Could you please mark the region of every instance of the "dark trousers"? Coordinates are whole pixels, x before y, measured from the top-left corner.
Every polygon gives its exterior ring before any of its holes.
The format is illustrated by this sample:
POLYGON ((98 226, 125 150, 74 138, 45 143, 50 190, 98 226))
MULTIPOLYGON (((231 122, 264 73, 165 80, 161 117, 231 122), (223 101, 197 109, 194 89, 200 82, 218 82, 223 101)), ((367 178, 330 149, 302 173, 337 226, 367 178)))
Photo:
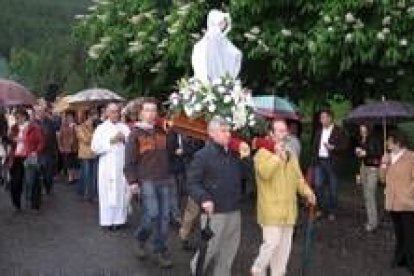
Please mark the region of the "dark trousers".
POLYGON ((390 212, 394 227, 396 243, 395 246, 394 258, 393 263, 397 265, 404 265, 414 274, 414 211, 408 211, 406 212, 390 212))
POLYGON ((314 179, 315 185, 315 190, 318 202, 319 208, 332 214, 334 214, 336 211, 338 203, 338 196, 337 191, 338 187, 338 180, 330 159, 323 159, 319 158, 315 165, 314 179), (328 201, 326 203, 324 190, 326 184, 327 185, 329 194, 328 201))
POLYGON ((21 198, 23 190, 24 172, 24 158, 22 157, 15 157, 13 161, 12 165, 10 169, 10 189, 11 199, 14 207, 19 210, 21 209, 21 198))
POLYGON ((24 178, 26 197, 27 207, 39 210, 41 203, 41 190, 42 174, 39 165, 35 163, 31 162, 26 159, 25 162, 25 171, 24 178))
POLYGON ((46 155, 40 157, 40 168, 42 176, 43 184, 47 194, 51 194, 50 193, 53 187, 53 178, 55 174, 55 166, 56 160, 57 159, 52 156, 46 155))
POLYGON ((80 173, 80 177, 78 180, 78 194, 86 198, 91 201, 97 197, 97 166, 98 164, 97 159, 93 158, 94 159, 81 159, 80 162, 81 166, 80 173))

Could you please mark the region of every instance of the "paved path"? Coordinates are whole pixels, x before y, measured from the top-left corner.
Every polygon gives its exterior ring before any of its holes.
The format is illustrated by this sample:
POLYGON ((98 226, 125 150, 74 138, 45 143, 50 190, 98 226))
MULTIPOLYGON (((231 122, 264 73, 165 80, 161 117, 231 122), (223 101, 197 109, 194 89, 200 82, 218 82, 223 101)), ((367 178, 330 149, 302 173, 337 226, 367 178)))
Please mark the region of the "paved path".
MULTIPOLYGON (((175 265, 171 270, 161 271, 149 261, 144 262, 138 261, 134 255, 135 241, 132 237, 132 232, 137 223, 137 214, 132 217, 128 228, 117 234, 106 233, 98 227, 97 216, 97 206, 80 200, 74 191, 74 187, 57 184, 53 196, 44 198, 42 209, 38 215, 26 210, 16 215, 11 207, 8 196, 4 190, 0 188, 0 276, 24 275, 49 276, 66 275, 112 275, 164 275, 189 276, 188 265, 191 255, 180 250, 175 231, 171 231, 172 255, 175 265)), ((384 219, 379 231, 373 234, 366 234, 361 226, 364 216, 359 194, 354 191, 349 191, 343 199, 343 206, 352 211, 342 211, 337 221, 333 223, 322 220, 316 226, 316 238, 313 261, 310 275, 399 275, 403 276, 408 275, 404 270, 389 270, 389 261, 392 251, 393 237, 389 221, 384 219)), ((248 275, 249 268, 260 244, 260 232, 255 223, 251 204, 245 204, 243 215, 242 244, 234 268, 234 275, 248 275)), ((295 240, 288 275, 298 275, 303 237, 303 227, 299 225, 295 240)))

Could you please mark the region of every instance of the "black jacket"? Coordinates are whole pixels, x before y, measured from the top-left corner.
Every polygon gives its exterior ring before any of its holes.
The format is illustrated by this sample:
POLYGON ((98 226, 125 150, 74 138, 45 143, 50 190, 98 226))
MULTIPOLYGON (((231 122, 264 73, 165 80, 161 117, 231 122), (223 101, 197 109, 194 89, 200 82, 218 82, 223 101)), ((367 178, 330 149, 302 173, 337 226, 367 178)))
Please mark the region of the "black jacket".
POLYGON ((171 173, 185 173, 185 169, 188 164, 192 159, 194 153, 200 149, 204 146, 204 142, 179 133, 173 129, 168 132, 167 137, 167 149, 169 158, 170 166, 171 173), (183 151, 183 155, 177 155, 176 150, 180 148, 180 144, 179 142, 178 135, 181 135, 181 146, 183 151))
POLYGON ((213 201, 215 205, 214 213, 224 213, 239 210, 243 180, 252 167, 249 162, 240 160, 231 150, 225 151, 223 147, 213 142, 207 142, 205 146, 195 154, 193 159, 187 171, 188 190, 191 197, 199 204, 209 200, 213 201))
MULTIPOLYGON (((334 149, 329 152, 329 157, 334 170, 337 171, 341 170, 343 163, 343 158, 348 149, 349 149, 348 144, 348 140, 343 130, 338 126, 334 125, 331 134, 329 138, 329 144, 333 145, 334 149)), ((321 141, 322 129, 318 129, 316 133, 313 145, 313 161, 316 161, 319 155, 319 147, 321 141)))
POLYGON ((380 164, 381 159, 383 152, 383 147, 381 141, 376 137, 372 135, 370 135, 365 139, 367 140, 363 143, 360 137, 357 144, 358 148, 359 147, 366 151, 366 156, 362 159, 363 163, 367 166, 374 166, 378 167, 380 164))
POLYGON ((38 122, 38 123, 42 129, 45 135, 45 146, 43 151, 41 154, 41 158, 45 158, 49 159, 53 162, 56 162, 56 160, 58 156, 58 151, 57 134, 56 136, 57 129, 55 124, 52 120, 48 118, 44 118, 43 120, 39 121, 38 122))

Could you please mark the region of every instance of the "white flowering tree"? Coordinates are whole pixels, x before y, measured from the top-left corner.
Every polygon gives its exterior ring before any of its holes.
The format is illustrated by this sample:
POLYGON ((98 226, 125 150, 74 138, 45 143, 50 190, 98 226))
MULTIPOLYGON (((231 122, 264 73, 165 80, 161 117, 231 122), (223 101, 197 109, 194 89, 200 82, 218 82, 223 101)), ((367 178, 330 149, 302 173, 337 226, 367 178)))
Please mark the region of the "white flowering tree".
MULTIPOLYGON (((414 48, 414 0, 300 0, 294 1, 278 0, 227 0, 221 8, 230 11, 233 21, 233 29, 230 35, 232 40, 244 53, 243 71, 241 77, 247 86, 257 90, 270 88, 279 91, 286 91, 293 96, 325 97, 332 92, 341 92, 355 103, 367 96, 387 95, 391 97, 404 97, 412 95, 414 48)), ((133 93, 142 94, 163 91, 168 94, 179 78, 192 75, 190 60, 192 46, 202 35, 201 31, 209 9, 217 6, 213 1, 197 0, 190 1, 156 0, 121 0, 113 1, 97 0, 86 15, 77 15, 76 35, 86 43, 91 69, 97 74, 114 70, 123 74, 123 85, 133 93)))

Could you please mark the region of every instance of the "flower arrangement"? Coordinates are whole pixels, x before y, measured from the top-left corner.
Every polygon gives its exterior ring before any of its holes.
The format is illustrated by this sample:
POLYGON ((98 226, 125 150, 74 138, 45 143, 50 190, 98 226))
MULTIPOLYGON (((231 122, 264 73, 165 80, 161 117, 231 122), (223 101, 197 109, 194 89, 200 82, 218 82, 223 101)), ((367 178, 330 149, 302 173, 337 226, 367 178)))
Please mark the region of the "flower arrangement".
POLYGON ((169 97, 170 111, 176 114, 184 114, 191 119, 201 118, 207 121, 216 115, 220 115, 228 121, 231 126, 233 131, 240 132, 247 128, 251 128, 256 127, 257 119, 254 113, 252 96, 250 92, 242 87, 241 82, 230 77, 224 77, 214 81, 210 84, 206 84, 195 78, 187 79, 182 79, 179 83, 177 92, 172 93, 169 97))

